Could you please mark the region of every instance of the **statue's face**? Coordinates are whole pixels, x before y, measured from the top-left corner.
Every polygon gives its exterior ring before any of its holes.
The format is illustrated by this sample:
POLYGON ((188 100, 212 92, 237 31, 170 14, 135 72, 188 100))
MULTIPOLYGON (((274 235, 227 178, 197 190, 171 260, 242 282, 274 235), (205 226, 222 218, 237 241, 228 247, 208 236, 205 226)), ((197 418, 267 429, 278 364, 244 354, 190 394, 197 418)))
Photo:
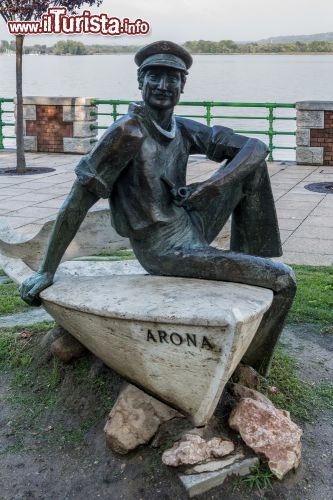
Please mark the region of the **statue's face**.
POLYGON ((142 88, 142 96, 144 101, 153 108, 160 109, 169 109, 174 107, 179 100, 182 88, 181 72, 175 69, 166 67, 160 67, 156 67, 148 68, 144 76, 142 88))

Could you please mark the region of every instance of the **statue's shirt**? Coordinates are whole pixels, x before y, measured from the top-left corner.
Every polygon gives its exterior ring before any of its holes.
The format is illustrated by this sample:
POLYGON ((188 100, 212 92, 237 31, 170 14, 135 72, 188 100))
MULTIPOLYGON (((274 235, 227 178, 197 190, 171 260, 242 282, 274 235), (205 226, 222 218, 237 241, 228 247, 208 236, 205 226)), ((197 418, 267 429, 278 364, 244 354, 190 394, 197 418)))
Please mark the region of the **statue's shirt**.
POLYGON ((177 227, 185 227, 188 215, 185 209, 174 204, 170 192, 170 188, 162 179, 163 175, 178 187, 186 185, 186 170, 189 154, 205 154, 209 158, 216 161, 233 158, 238 151, 237 141, 229 139, 238 137, 225 127, 211 127, 179 117, 173 119, 173 126, 170 132, 161 130, 149 117, 143 105, 133 104, 128 114, 110 126, 88 156, 83 157, 76 168, 76 173, 80 182, 100 198, 109 198, 113 225, 120 235, 134 239, 143 239, 154 228, 171 224, 177 221, 177 227))

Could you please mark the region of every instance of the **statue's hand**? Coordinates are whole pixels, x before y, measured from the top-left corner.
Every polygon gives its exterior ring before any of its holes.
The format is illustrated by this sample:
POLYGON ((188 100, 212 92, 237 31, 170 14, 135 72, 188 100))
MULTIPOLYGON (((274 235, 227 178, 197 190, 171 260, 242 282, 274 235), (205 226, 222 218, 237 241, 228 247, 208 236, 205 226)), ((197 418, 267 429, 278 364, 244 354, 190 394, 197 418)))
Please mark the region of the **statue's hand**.
POLYGON ((186 187, 187 191, 188 190, 186 198, 183 203, 189 210, 195 208, 197 204, 199 206, 200 206, 205 198, 205 195, 203 199, 203 195, 205 192, 205 187, 204 183, 200 182, 198 183, 194 183, 187 186, 186 187))
POLYGON ((53 274, 45 272, 37 272, 31 276, 24 281, 20 287, 19 291, 21 297, 25 302, 31 306, 35 306, 37 307, 41 305, 41 300, 39 297, 39 293, 46 288, 50 286, 53 282, 53 274))
POLYGON ((186 206, 187 202, 192 195, 197 189, 197 188, 200 183, 195 183, 185 186, 177 188, 173 188, 171 191, 173 198, 174 203, 178 206, 186 206))

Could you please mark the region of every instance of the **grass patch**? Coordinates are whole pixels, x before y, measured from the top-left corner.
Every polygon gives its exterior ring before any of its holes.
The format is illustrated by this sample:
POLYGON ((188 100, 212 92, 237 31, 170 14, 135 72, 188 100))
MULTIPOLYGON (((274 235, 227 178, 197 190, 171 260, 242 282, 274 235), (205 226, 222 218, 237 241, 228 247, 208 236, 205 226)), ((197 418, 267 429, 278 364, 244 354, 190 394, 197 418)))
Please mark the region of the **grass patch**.
POLYGON ((245 477, 237 477, 233 482, 233 491, 239 490, 242 486, 248 491, 252 492, 255 490, 261 491, 264 490, 271 489, 272 487, 273 474, 272 473, 265 464, 260 463, 253 467, 251 474, 250 474, 245 477))
POLYGON ((128 249, 121 249, 123 250, 118 250, 111 253, 109 252, 102 252, 98 254, 95 256, 88 256, 84 258, 76 258, 75 260, 81 261, 98 262, 102 262, 107 261, 105 262, 115 261, 132 260, 136 258, 134 253, 132 250, 128 249))
POLYGON ((29 351, 29 347, 32 337, 47 332, 55 323, 44 321, 30 326, 26 330, 21 327, 5 328, 0 328, 0 372, 6 373, 20 365, 24 365, 26 363, 19 361, 22 359, 28 354, 30 355, 29 351), (17 338, 20 334, 20 339, 17 338))
POLYGON ((328 408, 333 412, 333 384, 331 384, 327 382, 323 382, 323 383, 316 387, 316 395, 320 398, 324 405, 328 408))
POLYGON ((91 372, 92 355, 89 355, 69 365, 64 365, 55 358, 49 358, 48 349, 41 346, 42 335, 52 327, 54 323, 42 322, 22 331, 22 328, 0 329, 0 372, 9 383, 9 390, 4 403, 11 408, 11 438, 5 452, 12 452, 38 445, 45 446, 50 445, 64 447, 76 445, 84 445, 87 432, 103 418, 111 409, 120 386, 120 379, 108 369, 94 376, 91 372))
POLYGON ((22 311, 28 308, 28 305, 24 303, 20 297, 18 289, 18 285, 12 282, 0 284, 0 315, 4 315, 11 314, 22 311))
POLYGON ((295 417, 305 421, 311 421, 315 417, 317 412, 328 409, 333 411, 333 384, 325 382, 314 385, 301 380, 297 372, 297 361, 292 357, 278 348, 275 352, 271 370, 267 383, 264 379, 259 390, 266 394, 276 407, 281 408, 290 412, 292 417, 295 417), (277 388, 277 392, 273 393, 269 390, 269 386, 273 386, 277 388))
POLYGON ((0 276, 5 276, 5 274, 3 270, 1 268, 0 270, 0 276))
POLYGON ((302 322, 319 323, 324 326, 324 331, 333 333, 333 266, 324 267, 316 266, 308 266, 292 265, 297 277, 297 293, 292 307, 288 317, 289 322, 302 322))
POLYGON ((102 257, 105 256, 114 258, 111 260, 132 260, 136 258, 134 253, 133 250, 129 249, 121 249, 111 253, 109 252, 102 252, 97 255, 102 257))

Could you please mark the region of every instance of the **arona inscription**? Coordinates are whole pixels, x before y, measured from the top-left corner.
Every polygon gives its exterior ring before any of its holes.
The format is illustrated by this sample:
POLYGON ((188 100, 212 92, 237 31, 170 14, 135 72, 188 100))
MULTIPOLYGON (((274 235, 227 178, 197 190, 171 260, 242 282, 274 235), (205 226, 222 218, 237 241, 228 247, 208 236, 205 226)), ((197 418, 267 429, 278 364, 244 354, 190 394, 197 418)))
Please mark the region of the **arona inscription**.
POLYGON ((175 332, 168 333, 164 330, 158 330, 155 332, 148 328, 146 340, 149 342, 172 344, 176 346, 186 345, 189 347, 193 346, 210 350, 217 350, 210 340, 205 336, 198 338, 196 334, 192 334, 186 333, 182 334, 175 332))

